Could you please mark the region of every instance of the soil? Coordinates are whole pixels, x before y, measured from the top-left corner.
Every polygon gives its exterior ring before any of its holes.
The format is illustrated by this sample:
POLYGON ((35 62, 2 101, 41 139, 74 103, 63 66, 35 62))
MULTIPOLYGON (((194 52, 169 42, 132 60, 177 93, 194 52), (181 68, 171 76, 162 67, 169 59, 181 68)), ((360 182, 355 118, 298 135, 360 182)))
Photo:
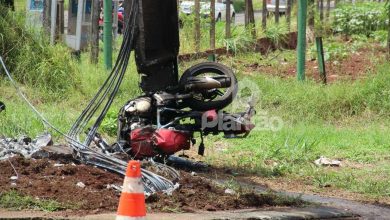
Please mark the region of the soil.
MULTIPOLYGON (((28 160, 20 157, 16 157, 6 161, 0 162, 0 194, 11 190, 15 190, 19 193, 41 199, 52 199, 64 204, 64 207, 72 207, 63 211, 68 214, 93 214, 111 211, 116 211, 120 193, 111 188, 106 187, 110 184, 122 185, 123 181, 122 177, 118 175, 93 167, 62 159, 55 160, 43 159, 34 159, 28 160), (10 163, 11 162, 20 176, 16 181, 9 178, 16 175, 10 163), (84 188, 76 185, 80 182, 85 184, 84 188), (13 186, 11 183, 17 183, 13 186)), ((205 178, 198 176, 194 176, 187 172, 181 171, 180 188, 174 191, 172 195, 160 194, 151 195, 147 200, 148 212, 192 212, 200 210, 211 211, 237 209, 255 207, 282 206, 301 205, 296 201, 288 201, 282 202, 273 194, 257 194, 250 191, 231 194, 225 193, 225 188, 216 185, 205 178)))
POLYGON ((20 176, 16 181, 9 180, 11 176, 15 176, 15 173, 8 160, 0 162, 0 193, 6 192, 11 190, 15 190, 19 193, 41 199, 53 199, 67 206, 74 207, 80 210, 93 210, 97 212, 106 211, 111 211, 117 209, 118 193, 113 190, 107 188, 107 184, 116 184, 121 185, 124 180, 120 176, 97 168, 85 165, 72 163, 63 163, 66 161, 55 161, 46 159, 30 160, 19 157, 10 159, 10 161, 20 176), (85 189, 76 185, 79 181, 85 184, 85 189), (55 164, 64 164, 61 166, 55 166, 55 164), (10 185, 13 182, 17 184, 14 186, 10 185))
MULTIPOLYGON (((327 77, 327 82, 333 82, 339 80, 355 80, 361 78, 363 78, 373 70, 377 61, 380 62, 385 55, 386 51, 381 47, 375 46, 368 48, 361 48, 355 53, 350 54, 348 57, 337 62, 326 62, 325 66, 327 77), (372 60, 373 57, 379 60, 372 60)), ((296 77, 296 66, 295 62, 289 62, 289 63, 281 61, 277 67, 273 66, 265 66, 258 63, 246 64, 246 72, 252 73, 255 72, 279 76, 280 78, 296 77)), ((318 60, 311 60, 306 62, 306 78, 315 80, 316 81, 321 81, 318 68, 318 60)))
MULTIPOLYGON (((256 43, 254 44, 254 48, 256 52, 260 52, 262 54, 267 54, 278 49, 296 49, 297 45, 297 32, 291 32, 286 34, 280 38, 280 42, 276 43, 272 41, 272 39, 264 37, 264 38, 257 39, 256 43)), ((202 52, 194 53, 180 54, 178 57, 179 61, 189 61, 195 59, 206 58, 206 60, 209 56, 214 54, 218 56, 227 55, 227 56, 232 54, 233 52, 228 50, 225 48, 217 48, 214 50, 207 50, 202 52)))
POLYGON ((171 195, 161 194, 155 194, 147 199, 150 208, 155 211, 192 212, 199 210, 215 211, 236 209, 265 207, 274 206, 296 206, 301 205, 299 200, 290 200, 282 201, 274 194, 269 193, 263 194, 254 193, 253 191, 240 189, 239 192, 232 194, 225 193, 225 188, 216 185, 206 178, 198 176, 191 176, 189 173, 181 172, 181 179, 180 181, 181 187, 171 195))

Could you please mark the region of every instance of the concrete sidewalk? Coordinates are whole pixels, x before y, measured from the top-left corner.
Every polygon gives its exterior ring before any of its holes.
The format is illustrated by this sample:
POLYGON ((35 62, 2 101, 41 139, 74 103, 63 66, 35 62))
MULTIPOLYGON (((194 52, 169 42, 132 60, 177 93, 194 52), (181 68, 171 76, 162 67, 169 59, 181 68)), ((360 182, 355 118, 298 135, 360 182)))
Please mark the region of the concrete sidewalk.
MULTIPOLYGON (((281 220, 286 219, 292 219, 296 220, 305 219, 346 219, 350 220, 355 219, 359 219, 359 217, 351 213, 336 208, 320 206, 315 207, 299 208, 281 208, 259 209, 238 210, 232 211, 205 212, 189 213, 152 213, 147 215, 147 219, 152 220, 172 220, 176 219, 185 220, 194 220, 243 219, 259 219, 257 220, 265 219, 269 220, 276 219, 281 220)), ((98 220, 102 219, 107 220, 115 219, 115 213, 80 216, 64 216, 59 213, 36 212, 32 211, 6 211, 2 210, 0 213, 0 220, 9 219, 59 219, 82 220, 98 220)))

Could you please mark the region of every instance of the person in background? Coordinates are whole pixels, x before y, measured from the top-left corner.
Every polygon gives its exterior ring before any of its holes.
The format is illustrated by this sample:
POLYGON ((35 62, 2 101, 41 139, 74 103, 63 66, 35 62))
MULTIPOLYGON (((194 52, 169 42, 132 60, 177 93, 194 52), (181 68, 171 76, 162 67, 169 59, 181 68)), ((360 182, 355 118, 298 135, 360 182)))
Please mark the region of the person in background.
POLYGON ((118 16, 118 33, 121 34, 123 33, 124 25, 124 10, 123 1, 119 1, 117 16, 118 16))

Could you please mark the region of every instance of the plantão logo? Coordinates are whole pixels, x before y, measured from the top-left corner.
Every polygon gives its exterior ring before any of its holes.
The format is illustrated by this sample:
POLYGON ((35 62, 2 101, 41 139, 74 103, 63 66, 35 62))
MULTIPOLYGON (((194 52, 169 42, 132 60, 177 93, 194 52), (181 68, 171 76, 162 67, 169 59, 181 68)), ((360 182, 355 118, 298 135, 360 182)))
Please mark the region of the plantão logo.
POLYGON ((202 129, 213 128, 218 127, 218 130, 228 132, 230 131, 237 132, 243 131, 249 128, 253 131, 271 131, 276 132, 282 129, 284 125, 283 121, 280 117, 269 114, 269 112, 261 109, 262 105, 261 104, 262 91, 257 84, 248 78, 243 78, 237 83, 238 88, 233 101, 229 107, 225 110, 229 112, 235 112, 232 114, 227 114, 222 109, 217 112, 210 111, 206 112, 202 115, 202 129))

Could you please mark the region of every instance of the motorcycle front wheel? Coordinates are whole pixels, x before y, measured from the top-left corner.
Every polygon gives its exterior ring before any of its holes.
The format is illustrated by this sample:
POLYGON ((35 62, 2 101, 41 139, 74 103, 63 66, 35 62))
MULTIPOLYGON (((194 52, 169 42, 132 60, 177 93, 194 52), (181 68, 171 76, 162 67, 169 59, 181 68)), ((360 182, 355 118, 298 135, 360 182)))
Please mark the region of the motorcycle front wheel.
POLYGON ((201 92, 195 92, 193 97, 185 100, 183 102, 193 110, 205 111, 214 109, 217 110, 222 109, 229 105, 233 100, 237 92, 237 81, 236 77, 231 69, 224 65, 219 63, 211 62, 205 62, 193 66, 186 70, 181 77, 179 83, 183 88, 190 77, 213 76, 224 76, 229 77, 231 81, 231 85, 226 88, 212 89, 207 91, 201 92))

